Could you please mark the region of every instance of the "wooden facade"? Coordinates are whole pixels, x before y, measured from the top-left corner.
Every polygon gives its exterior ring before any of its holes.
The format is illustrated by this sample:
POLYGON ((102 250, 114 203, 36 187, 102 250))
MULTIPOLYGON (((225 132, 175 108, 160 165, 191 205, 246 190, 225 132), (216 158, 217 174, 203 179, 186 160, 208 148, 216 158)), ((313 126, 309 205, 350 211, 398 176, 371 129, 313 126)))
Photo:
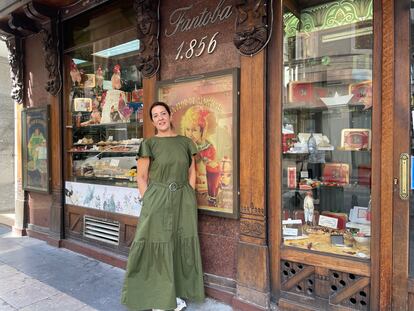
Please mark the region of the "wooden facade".
MULTIPOLYGON (((235 29, 233 21, 212 29, 225 33, 219 55, 211 54, 179 66, 171 63, 174 58, 176 46, 181 42, 202 34, 202 30, 184 33, 177 38, 160 38, 160 71, 143 79, 144 99, 144 138, 155 134, 148 113, 149 105, 156 100, 157 82, 223 69, 240 68, 239 135, 239 190, 239 219, 231 219, 199 214, 199 230, 207 294, 243 310, 269 310, 275 303, 283 310, 414 310, 414 279, 409 277, 409 201, 400 199, 400 153, 410 153, 410 30, 410 0, 373 0, 373 96, 374 106, 372 112, 372 200, 371 259, 365 260, 287 247, 283 245, 281 228, 282 216, 282 147, 283 61, 283 15, 285 6, 293 12, 299 12, 302 6, 317 5, 325 1, 275 0, 266 2, 273 18, 267 20, 272 31, 267 46, 256 54, 242 56, 233 44, 235 29), (310 284, 310 292, 297 292, 304 284, 310 284), (358 295, 365 304, 354 305, 358 295)), ((16 208, 24 209, 18 230, 58 247, 62 246, 97 258, 111 264, 123 267, 139 220, 135 217, 100 211, 64 204, 65 177, 70 169, 66 151, 68 142, 71 141, 70 114, 64 103, 63 88, 67 87, 65 80, 69 79, 68 64, 60 64, 57 79, 63 84, 55 95, 44 88, 54 71, 47 69, 45 58, 32 56, 43 54, 41 29, 57 25, 56 39, 62 39, 61 27, 64 20, 76 19, 80 14, 117 1, 60 1, 32 0, 0 9, 0 31, 10 40, 23 40, 23 49, 19 55, 23 57, 23 98, 16 101, 20 107, 32 107, 51 106, 51 193, 45 194, 23 191, 21 179, 21 165, 18 165, 18 192, 16 196, 16 208), (115 247, 85 238, 82 233, 84 215, 120 222, 120 244, 115 247), (27 14, 28 6, 39 13, 30 28, 27 14)), ((160 1, 161 26, 170 12, 177 7, 176 1, 160 1)), ((236 13, 237 1, 226 0, 236 13)), ((206 0, 214 8, 220 1, 206 0)), ((60 46, 55 52, 63 57, 63 50, 60 46)), ((184 1, 180 6, 189 5, 193 1, 184 1)), ((252 5, 262 1, 244 1, 252 5)))

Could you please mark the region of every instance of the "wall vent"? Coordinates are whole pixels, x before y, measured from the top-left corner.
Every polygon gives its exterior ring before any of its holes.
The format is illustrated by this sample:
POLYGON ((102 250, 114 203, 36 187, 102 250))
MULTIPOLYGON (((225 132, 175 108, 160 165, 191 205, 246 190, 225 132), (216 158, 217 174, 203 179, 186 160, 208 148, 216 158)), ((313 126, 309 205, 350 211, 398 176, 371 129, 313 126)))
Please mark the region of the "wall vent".
POLYGON ((84 215, 84 226, 83 235, 88 238, 108 243, 115 245, 119 245, 119 240, 120 226, 119 222, 105 220, 84 215))

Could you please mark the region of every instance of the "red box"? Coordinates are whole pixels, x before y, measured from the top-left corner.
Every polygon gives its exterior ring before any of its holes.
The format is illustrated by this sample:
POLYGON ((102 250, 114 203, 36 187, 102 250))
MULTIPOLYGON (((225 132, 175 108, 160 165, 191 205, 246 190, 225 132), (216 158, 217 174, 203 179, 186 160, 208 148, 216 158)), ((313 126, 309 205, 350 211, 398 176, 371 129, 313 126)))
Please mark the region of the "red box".
POLYGON ((346 224, 348 221, 348 215, 344 213, 336 213, 327 211, 323 211, 322 214, 322 215, 338 219, 338 223, 337 228, 340 229, 344 229, 346 228, 346 224))
POLYGON ((326 163, 323 168, 323 172, 322 176, 323 182, 340 184, 348 184, 349 182, 349 165, 345 163, 326 163))
POLYGON ((369 165, 359 165, 358 168, 358 184, 360 185, 369 186, 370 188, 371 184, 371 166, 369 165))
POLYGON ((287 184, 288 188, 296 188, 297 186, 297 174, 296 167, 288 167, 287 170, 287 184))
POLYGON ((293 134, 289 133, 290 134, 283 134, 282 137, 282 149, 283 153, 289 152, 287 151, 293 146, 297 139, 296 140, 296 135, 292 133, 293 134))
POLYGON ((293 81, 289 83, 288 88, 288 101, 291 103, 308 103, 313 102, 314 96, 314 92, 313 83, 309 82, 297 81, 293 81))

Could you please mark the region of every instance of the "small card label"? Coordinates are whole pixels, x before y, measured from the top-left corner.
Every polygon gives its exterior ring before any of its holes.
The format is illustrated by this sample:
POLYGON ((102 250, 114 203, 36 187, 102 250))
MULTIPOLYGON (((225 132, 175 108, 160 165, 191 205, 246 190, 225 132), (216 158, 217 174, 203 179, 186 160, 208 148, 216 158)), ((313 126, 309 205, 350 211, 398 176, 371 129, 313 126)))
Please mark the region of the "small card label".
POLYGON ((301 178, 309 178, 309 174, 308 171, 301 171, 300 174, 301 178))
POLYGON ((298 229, 294 228, 283 228, 283 235, 286 236, 297 236, 298 234, 298 229))
POLYGON ((326 216, 322 215, 319 216, 319 221, 318 225, 321 226, 330 228, 335 229, 337 229, 338 221, 338 219, 336 218, 326 216))
POLYGON ((282 224, 285 225, 300 225, 302 224, 302 220, 300 219, 294 219, 288 218, 290 219, 284 220, 283 219, 282 224))

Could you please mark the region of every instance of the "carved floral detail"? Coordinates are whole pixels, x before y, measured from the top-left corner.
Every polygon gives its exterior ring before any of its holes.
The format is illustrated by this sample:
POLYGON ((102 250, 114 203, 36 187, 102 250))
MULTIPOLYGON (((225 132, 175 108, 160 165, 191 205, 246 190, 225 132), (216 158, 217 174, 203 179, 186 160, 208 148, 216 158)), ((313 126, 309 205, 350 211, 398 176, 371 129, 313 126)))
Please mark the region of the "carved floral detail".
POLYGON ((24 86, 23 77, 23 55, 22 42, 21 38, 17 37, 10 37, 5 40, 8 50, 8 57, 10 68, 10 73, 12 84, 11 96, 14 101, 20 105, 23 101, 23 90, 24 86))
POLYGON ((48 80, 45 87, 46 91, 55 97, 57 95, 61 88, 62 83, 59 71, 59 62, 58 45, 58 41, 56 36, 53 32, 48 30, 44 28, 41 32, 43 37, 42 36, 43 49, 45 53, 45 66, 48 72, 48 80))
POLYGON ((233 41, 240 53, 244 55, 251 55, 256 53, 262 49, 266 45, 269 33, 268 32, 267 9, 267 0, 241 0, 236 4, 237 14, 235 28, 235 33, 233 41))
POLYGON ((244 235, 260 238, 265 238, 265 223, 263 222, 253 220, 245 219, 241 219, 240 222, 240 233, 244 235))
POLYGON ((137 36, 140 41, 140 47, 137 65, 137 69, 141 71, 142 75, 147 78, 151 77, 158 72, 160 63, 159 54, 159 18, 158 14, 159 6, 159 1, 149 0, 135 0, 134 4, 134 8, 136 12, 137 24, 137 36))

